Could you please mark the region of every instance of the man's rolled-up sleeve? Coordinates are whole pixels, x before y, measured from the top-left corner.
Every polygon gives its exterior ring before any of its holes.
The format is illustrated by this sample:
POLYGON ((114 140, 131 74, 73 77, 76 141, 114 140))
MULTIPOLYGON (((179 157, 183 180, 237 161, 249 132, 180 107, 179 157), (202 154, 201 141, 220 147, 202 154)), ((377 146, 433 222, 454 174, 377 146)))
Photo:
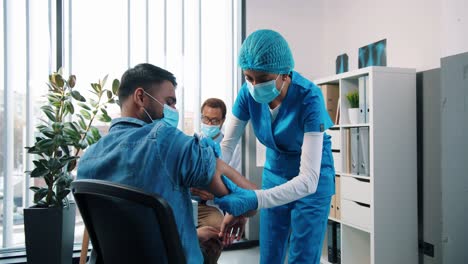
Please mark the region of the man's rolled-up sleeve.
POLYGON ((181 153, 181 157, 179 165, 183 183, 188 187, 207 187, 211 183, 216 167, 216 159, 215 154, 211 146, 201 143, 197 137, 192 137, 185 145, 181 153))

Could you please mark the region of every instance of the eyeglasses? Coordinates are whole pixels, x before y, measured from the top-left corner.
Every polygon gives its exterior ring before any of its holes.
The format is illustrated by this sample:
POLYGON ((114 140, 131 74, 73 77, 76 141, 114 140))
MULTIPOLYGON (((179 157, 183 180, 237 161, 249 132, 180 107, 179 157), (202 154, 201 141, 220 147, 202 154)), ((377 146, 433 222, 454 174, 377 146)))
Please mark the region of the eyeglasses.
POLYGON ((217 125, 221 124, 221 122, 222 120, 215 118, 209 118, 205 116, 202 116, 201 119, 202 122, 206 124, 217 125))

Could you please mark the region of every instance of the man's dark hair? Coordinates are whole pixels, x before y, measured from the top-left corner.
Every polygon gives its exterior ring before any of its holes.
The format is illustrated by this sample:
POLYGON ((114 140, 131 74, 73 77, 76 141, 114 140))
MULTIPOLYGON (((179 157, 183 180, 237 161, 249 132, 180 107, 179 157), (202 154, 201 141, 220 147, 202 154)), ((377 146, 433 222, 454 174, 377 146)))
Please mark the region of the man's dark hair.
POLYGON ((216 98, 208 98, 203 104, 201 108, 201 112, 203 112, 204 107, 207 106, 213 108, 220 108, 222 113, 222 118, 225 119, 226 115, 226 106, 224 102, 220 99, 216 98))
POLYGON ((161 68, 148 63, 143 63, 137 65, 133 68, 128 69, 122 76, 120 84, 119 93, 118 91, 119 100, 121 103, 127 99, 136 89, 136 88, 141 87, 146 90, 150 88, 153 85, 157 85, 162 83, 165 81, 169 81, 175 86, 177 86, 176 77, 170 72, 161 68))

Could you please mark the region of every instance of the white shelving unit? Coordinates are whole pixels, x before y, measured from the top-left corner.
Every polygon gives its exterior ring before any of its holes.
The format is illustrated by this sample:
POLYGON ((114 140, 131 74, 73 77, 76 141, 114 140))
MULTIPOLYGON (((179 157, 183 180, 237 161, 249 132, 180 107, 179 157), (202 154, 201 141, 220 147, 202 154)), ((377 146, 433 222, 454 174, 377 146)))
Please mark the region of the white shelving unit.
MULTIPOLYGON (((325 84, 334 84, 339 86, 340 105, 340 124, 335 126, 332 137, 336 170, 340 180, 340 219, 329 217, 340 225, 341 264, 375 264, 418 263, 417 218, 417 192, 416 113, 416 73, 414 69, 379 67, 373 66, 313 81, 319 86, 325 84), (359 175, 350 171, 351 148, 349 133, 353 128, 368 129, 368 175, 359 175), (359 77, 368 76, 365 97, 361 93, 359 98, 367 98, 368 110, 366 123, 350 124, 347 110, 349 106, 346 97, 347 92, 359 89, 359 77)), ((328 264, 327 239, 326 234, 323 247, 321 263, 328 264)))

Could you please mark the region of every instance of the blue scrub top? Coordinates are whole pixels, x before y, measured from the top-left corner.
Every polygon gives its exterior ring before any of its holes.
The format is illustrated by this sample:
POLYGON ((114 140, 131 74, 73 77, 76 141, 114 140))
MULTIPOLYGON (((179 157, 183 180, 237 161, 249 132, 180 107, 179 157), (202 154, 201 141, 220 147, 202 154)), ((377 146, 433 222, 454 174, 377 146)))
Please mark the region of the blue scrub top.
POLYGON ((143 189, 147 192, 159 194, 169 203, 173 211, 181 241, 188 263, 203 263, 203 258, 200 248, 194 223, 190 191, 190 187, 204 188, 211 182, 215 171, 216 161, 212 148, 202 142, 196 137, 186 135, 181 131, 162 122, 158 121, 150 124, 138 119, 125 117, 114 119, 108 134, 100 139, 97 143, 88 148, 80 160, 78 168, 78 179, 95 179, 111 181, 128 185, 143 189))
MULTIPOLYGON (((300 159, 304 133, 309 132, 322 132, 334 125, 333 124, 326 110, 322 93, 318 87, 293 70, 291 77, 291 82, 286 95, 282 102, 276 118, 272 124, 271 119, 271 113, 268 104, 261 104, 255 101, 249 92, 246 83, 241 88, 233 107, 233 114, 241 120, 246 121, 251 120, 256 137, 267 149, 264 170, 264 176, 280 184, 298 175, 300 166, 300 159)), ((335 174, 331 149, 331 136, 324 134, 322 158, 319 181, 315 197, 329 196, 334 194, 334 178, 335 174)))

